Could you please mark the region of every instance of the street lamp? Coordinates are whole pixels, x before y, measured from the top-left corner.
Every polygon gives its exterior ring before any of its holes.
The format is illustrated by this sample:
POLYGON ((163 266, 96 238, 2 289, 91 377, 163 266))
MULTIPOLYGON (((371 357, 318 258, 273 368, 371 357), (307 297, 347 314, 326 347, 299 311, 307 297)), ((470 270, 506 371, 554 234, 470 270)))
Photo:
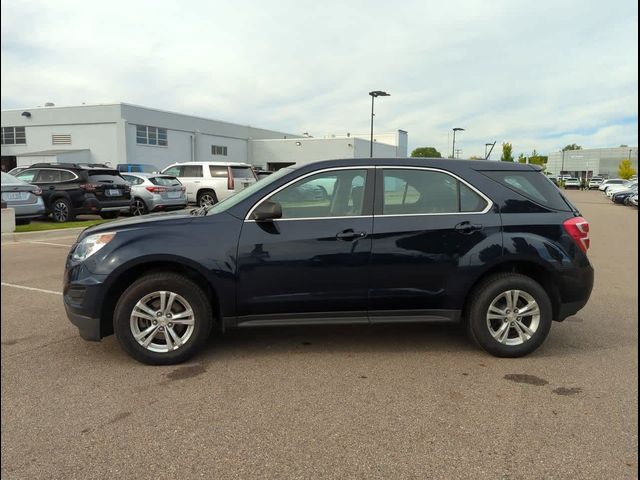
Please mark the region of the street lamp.
POLYGON ((372 91, 368 93, 372 98, 371 116, 371 120, 370 151, 370 157, 373 158, 373 132, 374 110, 374 101, 376 97, 387 96, 391 96, 386 92, 382 91, 378 90, 379 91, 372 91))
POLYGON ((494 144, 492 143, 485 143, 485 160, 487 157, 487 147, 491 146, 494 144))
POLYGON ((453 137, 452 154, 452 158, 455 158, 455 142, 456 132, 458 131, 462 131, 466 130, 464 128, 456 127, 454 128, 453 129, 453 137))

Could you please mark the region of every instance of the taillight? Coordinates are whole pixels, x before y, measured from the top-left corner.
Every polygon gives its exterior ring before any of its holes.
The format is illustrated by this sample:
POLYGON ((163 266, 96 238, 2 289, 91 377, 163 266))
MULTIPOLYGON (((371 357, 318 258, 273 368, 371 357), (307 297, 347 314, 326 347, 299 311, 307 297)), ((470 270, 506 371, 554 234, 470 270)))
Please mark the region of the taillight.
POLYGON ((568 234, 572 237, 580 249, 585 253, 586 253, 590 245, 589 232, 589 224, 587 220, 582 217, 574 217, 565 221, 563 225, 568 234))
POLYGON ((38 187, 37 187, 32 190, 31 189, 31 193, 37 196, 43 195, 42 194, 42 190, 38 187))
POLYGON ((228 189, 230 190, 234 190, 235 187, 233 173, 231 167, 228 167, 228 189))
POLYGON ((80 187, 82 189, 86 192, 94 192, 97 188, 100 185, 89 183, 85 183, 87 184, 81 184, 80 187))
POLYGON ((147 186, 146 189, 147 190, 152 193, 157 193, 166 192, 168 188, 156 186, 147 186))

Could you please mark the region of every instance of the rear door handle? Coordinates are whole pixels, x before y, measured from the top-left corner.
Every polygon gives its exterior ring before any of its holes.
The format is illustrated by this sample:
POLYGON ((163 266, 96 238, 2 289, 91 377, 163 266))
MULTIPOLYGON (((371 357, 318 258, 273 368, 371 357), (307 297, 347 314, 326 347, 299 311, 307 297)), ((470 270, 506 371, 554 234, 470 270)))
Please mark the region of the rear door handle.
POLYGON ((366 237, 366 232, 355 232, 355 231, 351 229, 347 229, 337 234, 336 237, 338 239, 347 241, 366 237))
POLYGON ((464 234, 470 234, 476 231, 482 230, 483 229, 483 225, 479 224, 473 224, 467 221, 458 224, 454 227, 457 232, 464 234))

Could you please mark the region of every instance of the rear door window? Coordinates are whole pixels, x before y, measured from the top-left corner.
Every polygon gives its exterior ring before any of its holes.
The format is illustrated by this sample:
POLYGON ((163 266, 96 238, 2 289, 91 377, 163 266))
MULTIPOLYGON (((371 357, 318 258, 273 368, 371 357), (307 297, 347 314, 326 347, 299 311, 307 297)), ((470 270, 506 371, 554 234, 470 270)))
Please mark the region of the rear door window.
POLYGON ((182 167, 182 176, 185 177, 203 177, 203 169, 202 165, 185 165, 183 166, 182 167))
POLYGON ((383 173, 384 179, 383 183, 384 187, 382 210, 382 215, 413 215, 482 212, 488 205, 486 200, 480 195, 455 177, 443 172, 415 169, 385 169, 383 173))
POLYGON ((535 171, 482 171, 483 174, 534 202, 540 205, 556 210, 568 211, 572 210, 570 206, 558 188, 549 181, 542 173, 535 171))

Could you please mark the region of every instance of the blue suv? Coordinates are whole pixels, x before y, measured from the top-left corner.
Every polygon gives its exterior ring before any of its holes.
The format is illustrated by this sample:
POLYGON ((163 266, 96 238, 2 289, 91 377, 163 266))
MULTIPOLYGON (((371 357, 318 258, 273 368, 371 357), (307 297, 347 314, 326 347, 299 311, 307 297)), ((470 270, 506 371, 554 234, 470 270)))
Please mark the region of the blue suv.
POLYGON ((67 314, 86 340, 98 340, 114 332, 123 348, 135 359, 150 364, 174 364, 188 359, 204 346, 212 331, 258 326, 325 324, 364 324, 443 321, 464 322, 471 338, 492 355, 517 358, 533 351, 544 342, 553 320, 561 321, 584 307, 592 290, 594 272, 586 255, 589 244, 589 224, 557 188, 535 166, 501 162, 395 158, 336 160, 283 169, 219 203, 184 212, 164 213, 106 223, 85 229, 67 256, 63 297, 67 314), (322 195, 307 195, 308 191, 323 191, 322 195))

